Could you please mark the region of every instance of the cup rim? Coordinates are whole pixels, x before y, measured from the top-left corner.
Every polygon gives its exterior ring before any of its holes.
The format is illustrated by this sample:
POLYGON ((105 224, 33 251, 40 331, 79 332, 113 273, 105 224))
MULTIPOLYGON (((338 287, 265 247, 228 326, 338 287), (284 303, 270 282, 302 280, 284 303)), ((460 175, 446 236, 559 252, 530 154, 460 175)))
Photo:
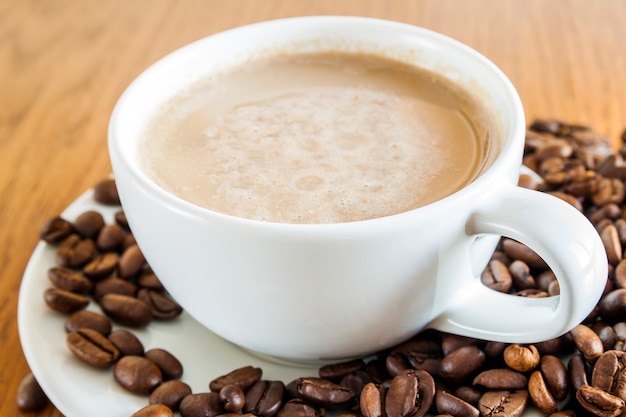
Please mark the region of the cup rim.
MULTIPOLYGON (((376 224, 385 224, 395 222, 402 224, 412 216, 426 212, 439 211, 442 205, 454 204, 455 200, 465 200, 471 195, 485 188, 494 176, 508 170, 501 166, 510 163, 509 159, 521 154, 520 150, 523 146, 526 128, 522 102, 514 86, 502 70, 486 57, 474 49, 448 36, 426 28, 396 21, 368 17, 327 15, 325 16, 303 16, 282 18, 243 25, 210 35, 187 44, 169 53, 149 66, 131 82, 117 101, 110 118, 108 130, 108 140, 110 157, 114 167, 116 160, 123 164, 135 181, 139 182, 143 188, 163 204, 182 208, 189 213, 201 217, 209 217, 242 225, 299 230, 313 229, 326 230, 336 230, 342 228, 354 229, 376 224), (347 25, 345 24, 364 25, 382 30, 391 29, 404 31, 410 35, 426 38, 433 42, 437 42, 459 51, 477 62, 494 76, 507 98, 509 109, 508 127, 501 133, 506 136, 497 155, 486 168, 481 171, 476 178, 459 190, 438 200, 417 208, 395 214, 357 221, 330 223, 286 223, 252 219, 226 214, 193 204, 160 187, 141 170, 133 157, 120 149, 120 142, 124 136, 120 122, 120 114, 128 110, 134 95, 141 91, 142 85, 153 74, 175 64, 182 56, 206 45, 237 34, 272 28, 276 30, 287 27, 307 29, 321 25, 347 25)), ((521 168, 521 160, 517 162, 521 168)))

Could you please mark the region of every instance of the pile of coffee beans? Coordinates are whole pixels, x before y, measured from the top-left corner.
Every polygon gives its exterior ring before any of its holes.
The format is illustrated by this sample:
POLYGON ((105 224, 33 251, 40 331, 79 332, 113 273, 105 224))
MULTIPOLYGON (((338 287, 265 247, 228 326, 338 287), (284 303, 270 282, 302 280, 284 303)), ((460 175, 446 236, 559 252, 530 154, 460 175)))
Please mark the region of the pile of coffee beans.
MULTIPOLYGON (((622 148, 614 153, 609 140, 588 127, 551 120, 537 120, 528 127, 524 163, 538 175, 520 175, 520 185, 555 195, 580 210, 594 224, 605 246, 609 271, 605 291, 598 305, 584 321, 562 337, 526 345, 485 341, 428 330, 397 346, 369 357, 323 366, 316 377, 304 376, 293 381, 279 381, 263 378, 263 369, 247 366, 210 380, 206 392, 194 392, 182 381, 183 367, 172 353, 156 348, 145 350, 140 340, 129 330, 112 328, 116 323, 128 328, 148 326, 153 319, 166 320, 178 316, 183 309, 166 293, 146 263, 127 226, 122 210, 115 217, 115 224, 106 224, 99 213, 90 210, 72 221, 57 217, 49 220, 41 230, 41 238, 55 247, 57 264, 49 270, 51 287, 43 296, 51 309, 67 314, 65 325, 68 349, 78 358, 98 368, 112 368, 115 380, 130 392, 148 397, 148 405, 135 413, 134 417, 197 416, 323 417, 328 410, 336 414, 370 417, 468 416, 517 417, 531 406, 551 417, 578 416, 616 417, 624 414, 626 397, 626 267, 623 247, 626 243, 626 207, 625 196, 626 166, 626 131, 622 136, 622 148), (98 304, 102 313, 84 310, 92 301, 98 304)), ((526 297, 546 297, 559 295, 558 281, 542 259, 527 247, 512 239, 503 238, 481 276, 482 282, 494 290, 526 297)), ((102 204, 119 205, 114 180, 104 180, 95 187, 95 199, 102 204)))

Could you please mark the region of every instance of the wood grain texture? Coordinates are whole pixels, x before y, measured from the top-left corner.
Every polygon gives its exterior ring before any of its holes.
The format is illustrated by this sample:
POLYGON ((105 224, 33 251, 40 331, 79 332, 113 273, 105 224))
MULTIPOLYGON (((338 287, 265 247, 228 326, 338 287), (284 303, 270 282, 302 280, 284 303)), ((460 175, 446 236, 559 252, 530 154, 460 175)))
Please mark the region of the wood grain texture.
MULTIPOLYGON (((0 394, 0 416, 19 416, 14 399, 20 380, 29 371, 19 343, 16 317, 18 292, 23 270, 37 242, 40 227, 46 219, 61 212, 76 197, 110 172, 106 142, 108 118, 118 97, 133 78, 158 58, 193 40, 246 23, 298 15, 360 15, 396 20, 426 27, 458 39, 487 56, 507 74, 520 93, 528 119, 551 117, 592 125, 612 139, 617 147, 619 135, 626 127, 626 51, 623 45, 626 34, 626 2, 619 0, 588 1, 584 0, 492 0, 468 1, 446 0, 181 0, 0 0, 0 394)), ((52 406, 37 416, 60 416, 52 406)))

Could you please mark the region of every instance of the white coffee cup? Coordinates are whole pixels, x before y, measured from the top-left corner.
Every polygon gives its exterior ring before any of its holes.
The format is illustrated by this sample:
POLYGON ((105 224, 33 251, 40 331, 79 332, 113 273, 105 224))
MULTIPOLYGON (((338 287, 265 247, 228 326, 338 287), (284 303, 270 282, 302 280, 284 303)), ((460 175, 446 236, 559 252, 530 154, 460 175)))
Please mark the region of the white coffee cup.
POLYGON ((122 205, 136 239, 147 260, 170 293, 190 315, 218 335, 248 350, 291 360, 330 360, 364 355, 394 345, 428 327, 451 333, 492 340, 527 343, 541 341, 562 335, 584 319, 600 299, 607 276, 606 254, 596 231, 581 213, 557 198, 517 187, 525 136, 525 120, 520 99, 506 76, 492 63, 472 49, 442 35, 410 25, 367 18, 325 16, 294 18, 259 23, 220 33, 188 45, 157 62, 136 79, 120 98, 110 121, 109 150, 122 205), (311 52, 340 48, 370 52, 403 59, 438 72, 460 84, 481 92, 486 104, 493 107, 504 131, 492 148, 500 150, 478 179, 444 199, 415 210, 371 220, 332 224, 283 224, 237 218, 195 206, 161 189, 142 172, 137 162, 137 141, 159 105, 193 82, 213 72, 274 48, 284 51, 311 52), (523 242, 542 256, 556 274, 560 285, 560 296, 532 299, 498 293, 482 285, 479 278, 501 234, 523 242))

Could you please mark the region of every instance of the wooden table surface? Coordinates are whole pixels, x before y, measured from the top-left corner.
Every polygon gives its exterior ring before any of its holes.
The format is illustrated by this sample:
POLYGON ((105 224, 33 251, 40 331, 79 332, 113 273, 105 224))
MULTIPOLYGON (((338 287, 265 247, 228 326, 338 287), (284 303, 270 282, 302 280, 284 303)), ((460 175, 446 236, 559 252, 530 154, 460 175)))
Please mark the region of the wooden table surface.
MULTIPOLYGON (((189 42, 235 26, 263 20, 301 15, 360 15, 396 20, 426 27, 458 39, 487 56, 509 76, 521 95, 528 121, 538 118, 555 118, 594 126, 617 144, 626 124, 626 2, 619 0, 570 0, 558 1, 536 0, 465 1, 455 0, 180 0, 0 0, 0 416, 19 416, 15 400, 17 386, 29 369, 18 338, 17 303, 22 273, 38 240, 38 231, 46 219, 60 213, 74 198, 111 172, 106 146, 107 126, 112 108, 125 87, 145 68, 165 54, 189 42)), ((53 406, 36 415, 60 416, 53 406)))

